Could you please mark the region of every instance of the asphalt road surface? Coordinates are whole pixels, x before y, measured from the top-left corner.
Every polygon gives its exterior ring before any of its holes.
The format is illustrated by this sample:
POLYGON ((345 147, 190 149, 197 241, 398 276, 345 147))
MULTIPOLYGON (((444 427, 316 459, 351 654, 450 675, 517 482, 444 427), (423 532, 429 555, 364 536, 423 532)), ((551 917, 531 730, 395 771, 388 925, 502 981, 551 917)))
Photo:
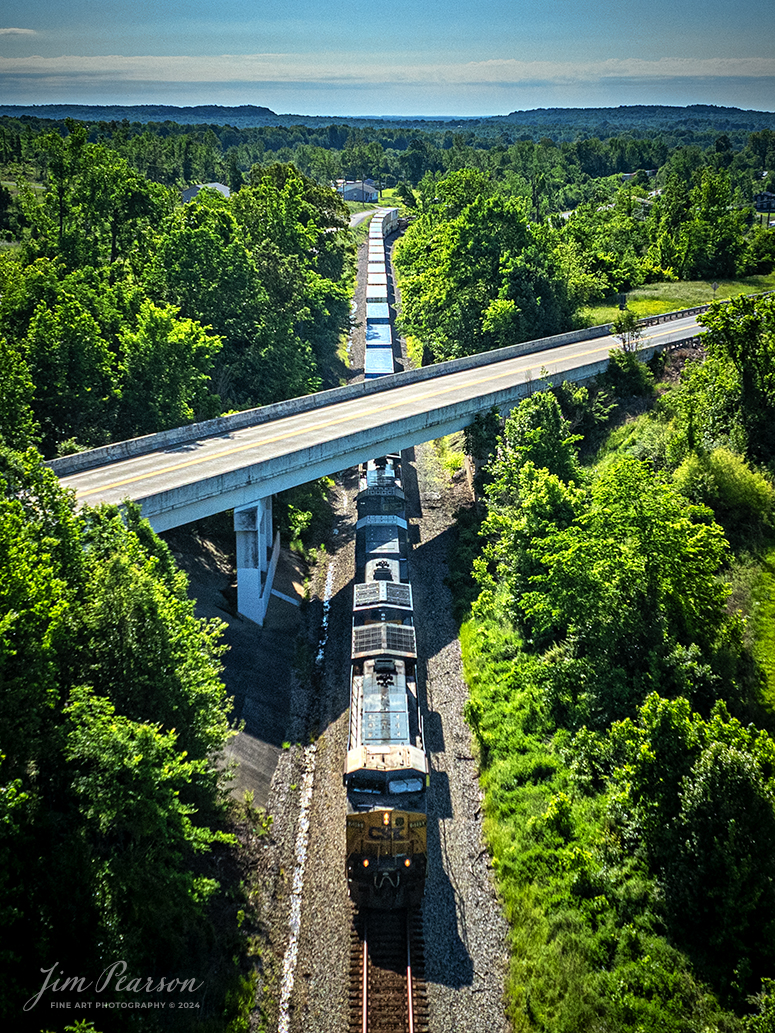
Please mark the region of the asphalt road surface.
MULTIPOLYGON (((78 500, 87 503, 119 503, 127 498, 139 500, 155 494, 188 485, 292 452, 298 452, 324 441, 333 443, 365 428, 389 427, 392 422, 463 400, 476 398, 520 382, 539 380, 544 368, 552 378, 593 362, 605 360, 617 339, 605 336, 468 370, 446 374, 417 383, 398 384, 391 389, 238 430, 111 463, 62 478, 63 484, 76 490, 78 500)), ((641 338, 643 347, 684 339, 700 330, 693 316, 647 328, 641 338)))

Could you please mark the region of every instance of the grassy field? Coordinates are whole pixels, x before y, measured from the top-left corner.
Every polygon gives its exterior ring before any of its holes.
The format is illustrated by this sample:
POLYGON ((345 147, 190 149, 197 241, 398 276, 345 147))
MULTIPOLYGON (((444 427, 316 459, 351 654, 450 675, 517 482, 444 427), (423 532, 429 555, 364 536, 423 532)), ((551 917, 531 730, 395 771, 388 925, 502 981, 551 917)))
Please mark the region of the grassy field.
POLYGON ((384 207, 402 207, 403 203, 396 193, 395 188, 386 188, 382 190, 380 197, 380 205, 384 207))
MULTIPOLYGON (((711 281, 679 281, 674 283, 661 282, 648 285, 628 293, 627 306, 641 318, 670 311, 707 304, 715 299, 711 281)), ((775 289, 775 273, 736 280, 720 280, 715 296, 716 301, 742 294, 758 292, 775 289)), ((580 314, 585 324, 591 326, 611 322, 619 312, 618 304, 612 304, 610 299, 580 309, 580 314)))
POLYGON ((352 214, 368 211, 374 211, 379 205, 375 203, 369 203, 353 201, 348 200, 344 202, 352 214))

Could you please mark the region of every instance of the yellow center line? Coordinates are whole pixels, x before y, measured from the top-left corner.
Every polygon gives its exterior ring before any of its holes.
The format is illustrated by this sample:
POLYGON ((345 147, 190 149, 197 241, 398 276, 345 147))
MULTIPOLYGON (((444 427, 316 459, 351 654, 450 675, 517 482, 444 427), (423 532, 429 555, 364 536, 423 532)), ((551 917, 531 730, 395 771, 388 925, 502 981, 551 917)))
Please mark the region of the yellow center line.
MULTIPOLYGON (((172 465, 127 477, 83 491, 77 492, 80 498, 103 493, 128 484, 168 474, 178 470, 208 462, 290 438, 309 433, 309 429, 296 428, 273 436, 193 458, 172 465)), ((513 376, 516 371, 510 370, 474 380, 468 380, 462 385, 458 384, 445 386, 413 397, 409 402, 417 402, 459 390, 465 386, 474 386, 513 376)), ((397 400, 369 410, 369 415, 381 413, 404 406, 409 403, 405 400, 397 400)), ((347 422, 352 419, 352 414, 333 418, 316 424, 312 429, 317 430, 347 422)), ((577 358, 583 358, 598 353, 602 350, 598 344, 596 348, 577 354, 577 358)), ((515 359, 533 359, 546 353, 532 353, 515 359)), ((650 335, 646 340, 669 334, 670 329, 650 335)), ((444 376, 457 376, 451 373, 444 376)))

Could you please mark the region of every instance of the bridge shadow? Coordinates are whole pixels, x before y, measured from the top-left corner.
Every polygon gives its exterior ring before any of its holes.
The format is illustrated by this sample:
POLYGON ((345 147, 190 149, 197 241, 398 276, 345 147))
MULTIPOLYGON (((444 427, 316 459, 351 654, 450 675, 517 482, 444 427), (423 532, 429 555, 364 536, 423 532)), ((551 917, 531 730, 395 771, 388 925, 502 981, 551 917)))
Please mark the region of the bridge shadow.
POLYGON ((424 717, 424 735, 426 748, 429 753, 442 753, 446 751, 441 715, 437 711, 428 710, 426 706, 424 717))
POLYGON ((402 454, 402 475, 406 500, 406 513, 407 519, 421 519, 423 515, 422 505, 420 497, 419 484, 416 469, 416 450, 413 446, 404 450, 402 454))

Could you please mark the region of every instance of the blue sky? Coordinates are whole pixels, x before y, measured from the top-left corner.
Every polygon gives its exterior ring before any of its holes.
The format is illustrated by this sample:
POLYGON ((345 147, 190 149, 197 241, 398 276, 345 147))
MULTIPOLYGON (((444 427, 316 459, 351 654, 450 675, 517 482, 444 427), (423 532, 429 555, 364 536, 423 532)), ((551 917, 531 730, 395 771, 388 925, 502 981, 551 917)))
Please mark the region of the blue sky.
POLYGON ((520 108, 705 103, 775 110, 775 4, 770 0, 750 0, 740 8, 726 0, 706 0, 702 5, 684 0, 588 0, 478 0, 459 4, 432 0, 396 0, 386 5, 350 0, 325 4, 311 0, 212 0, 27 0, 0 14, 0 103, 76 103, 263 104, 278 112, 326 115, 467 115, 502 114, 520 108))

